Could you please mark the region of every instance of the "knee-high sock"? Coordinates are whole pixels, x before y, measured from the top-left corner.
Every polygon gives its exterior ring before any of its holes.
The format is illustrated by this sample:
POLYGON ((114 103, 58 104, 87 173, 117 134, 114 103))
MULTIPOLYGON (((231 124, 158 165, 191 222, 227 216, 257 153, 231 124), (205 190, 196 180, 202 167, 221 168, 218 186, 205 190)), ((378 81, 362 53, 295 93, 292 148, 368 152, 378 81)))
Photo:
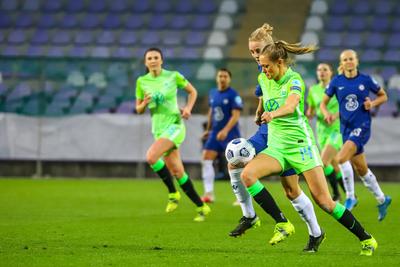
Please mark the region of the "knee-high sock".
POLYGON ((151 165, 151 168, 157 173, 164 183, 168 189, 169 193, 175 193, 176 191, 175 184, 174 186, 173 178, 166 166, 164 161, 161 159, 159 159, 155 164, 151 165))
POLYGON ((291 201, 292 204, 294 208, 299 214, 302 219, 306 224, 308 228, 309 235, 315 237, 319 237, 321 234, 321 229, 318 223, 313 206, 311 200, 303 193, 305 192, 301 192, 301 194, 295 199, 291 201))
POLYGON ((338 183, 344 192, 346 192, 344 185, 342 176, 342 172, 340 170, 337 174, 336 172, 336 178, 338 183))
POLYGON ((202 174, 204 189, 205 193, 210 193, 214 191, 214 187, 215 171, 213 165, 213 161, 211 160, 203 160, 202 163, 202 174))
POLYGON ((177 179, 180 186, 185 193, 197 207, 199 207, 203 206, 203 203, 195 189, 189 177, 185 172, 182 177, 177 179))
POLYGON ((243 170, 243 168, 239 168, 241 169, 237 169, 229 170, 230 181, 232 186, 233 193, 235 194, 237 200, 239 201, 240 205, 243 215, 244 216, 248 218, 253 218, 255 215, 255 211, 252 203, 252 199, 246 188, 243 184, 241 180, 240 176, 243 170))
POLYGON ((280 209, 277 205, 271 194, 265 188, 260 181, 257 181, 257 182, 247 188, 247 189, 250 194, 254 199, 263 209, 266 212, 274 219, 276 223, 284 222, 288 221, 280 209))
POLYGON ((359 238, 360 242, 361 241, 371 238, 371 235, 367 232, 365 230, 362 226, 349 210, 347 210, 344 206, 339 203, 336 203, 336 205, 331 215, 350 231, 359 238))
POLYGON ((354 185, 354 173, 350 162, 348 161, 347 161, 344 163, 339 165, 341 171, 343 176, 343 181, 346 192, 346 197, 354 199, 355 198, 354 185))
POLYGON ((369 168, 367 172, 364 176, 360 176, 360 177, 364 184, 369 190, 369 191, 373 193, 379 204, 382 204, 385 200, 385 196, 380 187, 375 176, 369 168))

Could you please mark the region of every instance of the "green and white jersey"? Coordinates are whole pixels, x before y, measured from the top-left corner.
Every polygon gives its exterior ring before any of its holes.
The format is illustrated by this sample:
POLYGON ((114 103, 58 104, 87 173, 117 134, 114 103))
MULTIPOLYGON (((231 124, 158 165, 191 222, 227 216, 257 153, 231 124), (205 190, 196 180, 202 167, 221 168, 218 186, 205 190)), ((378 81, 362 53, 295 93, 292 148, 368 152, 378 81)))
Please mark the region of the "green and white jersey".
POLYGON ((315 145, 315 141, 312 130, 304 113, 304 103, 305 85, 303 80, 299 74, 290 68, 288 69, 282 78, 278 81, 268 79, 264 73, 260 73, 258 77, 258 81, 261 87, 263 94, 263 100, 264 110, 270 112, 278 109, 284 105, 289 95, 296 94, 300 96, 300 101, 294 113, 278 118, 274 118, 268 125, 268 146, 271 146, 277 149, 290 149, 298 147, 310 146, 315 145))
MULTIPOLYGON (((335 120, 333 124, 329 125, 324 121, 324 117, 320 109, 320 105, 325 94, 325 89, 322 85, 322 83, 314 85, 309 89, 307 100, 308 105, 316 110, 317 120, 317 129, 322 130, 329 128, 329 130, 336 131, 340 132, 340 119, 335 120)), ((339 112, 339 104, 336 97, 332 97, 329 102, 327 106, 328 111, 332 114, 339 112)))
POLYGON ((162 69, 160 76, 154 77, 149 73, 138 78, 136 82, 136 98, 142 100, 144 99, 145 95, 151 95, 152 98, 148 106, 150 110, 152 119, 152 133, 156 136, 160 135, 172 124, 183 124, 180 113, 177 101, 177 89, 184 89, 188 84, 188 82, 183 75, 176 71, 170 71, 162 69))

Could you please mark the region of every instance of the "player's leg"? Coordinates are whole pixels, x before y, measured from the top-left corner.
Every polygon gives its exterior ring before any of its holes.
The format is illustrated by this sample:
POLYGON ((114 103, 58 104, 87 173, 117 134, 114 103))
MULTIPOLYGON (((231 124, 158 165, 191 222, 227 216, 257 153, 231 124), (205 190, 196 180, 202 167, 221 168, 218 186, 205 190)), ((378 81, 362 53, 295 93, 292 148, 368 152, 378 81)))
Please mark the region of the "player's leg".
POLYGON ((184 192, 197 207, 198 214, 195 218, 195 221, 204 221, 206 215, 210 212, 210 208, 201 200, 192 183, 188 175, 184 170, 184 167, 180 155, 179 150, 175 149, 165 156, 165 161, 168 168, 173 176, 177 179, 178 183, 184 192))
POLYGON ((148 150, 146 156, 146 160, 153 170, 153 171, 157 173, 167 187, 169 193, 168 198, 169 200, 166 208, 166 212, 172 212, 177 208, 180 197, 179 193, 176 189, 174 183, 173 178, 165 163, 161 158, 163 154, 175 147, 175 144, 171 140, 164 138, 160 138, 153 143, 148 150))
POLYGON ((351 140, 347 140, 337 155, 337 160, 339 164, 340 169, 343 176, 343 181, 346 192, 346 196, 345 207, 350 210, 351 210, 356 206, 358 201, 355 197, 354 182, 354 174, 352 166, 350 162, 351 158, 355 155, 357 151, 357 147, 355 143, 351 140))
POLYGON ((228 163, 228 168, 232 189, 241 208, 243 215, 239 221, 239 223, 229 234, 230 236, 235 237, 239 236, 245 233, 245 231, 253 227, 258 227, 261 223, 259 218, 256 214, 253 206, 252 199, 246 188, 243 184, 241 180, 241 174, 244 168, 240 167, 235 167, 228 163))
POLYGON ((376 178, 372 171, 368 167, 365 156, 365 152, 357 155, 352 158, 352 162, 356 171, 360 177, 363 183, 375 197, 378 202, 378 220, 380 221, 384 219, 387 213, 387 209, 391 202, 391 197, 384 194, 380 187, 376 178))
MULTIPOLYGON (((246 165, 241 175, 242 182, 246 186, 249 193, 260 206, 267 213, 275 220, 276 224, 273 236, 269 242, 272 246, 282 241, 295 232, 294 227, 288 220, 278 206, 272 196, 258 179, 276 173, 281 173, 284 165, 284 162, 279 161, 273 157, 264 153, 265 149, 246 165)), ((277 155, 275 156, 279 157, 279 152, 275 151, 277 155)), ((271 150, 271 147, 266 150, 271 150)))
MULTIPOLYGON (((205 148, 203 151, 202 158, 202 175, 204 190, 204 194, 202 198, 203 202, 214 202, 214 188, 215 172, 213 164, 214 160, 216 159, 218 155, 218 151, 210 149, 205 148)), ((206 144, 207 145, 208 141, 206 144)))
POLYGON ((297 176, 292 168, 290 170, 283 173, 281 178, 281 182, 285 190, 286 195, 291 202, 292 205, 302 219, 306 224, 308 229, 309 235, 309 239, 307 244, 303 251, 307 252, 314 252, 318 251, 319 246, 325 238, 325 235, 319 225, 316 217, 312 202, 308 197, 301 189, 298 183, 299 179, 298 174, 297 176))
POLYGON ((318 166, 303 172, 305 178, 313 198, 318 205, 325 211, 330 214, 344 226, 356 236, 358 237, 361 242, 362 247, 361 254, 364 255, 372 255, 373 251, 377 248, 377 243, 375 239, 367 232, 349 210, 339 203, 333 201, 330 196, 328 188, 325 177, 324 176, 322 166, 318 166))
POLYGON ((337 150, 332 146, 333 145, 327 144, 323 147, 321 154, 321 158, 323 163, 324 169, 324 173, 329 182, 330 185, 332 189, 333 200, 335 201, 340 199, 340 194, 339 192, 337 179, 335 170, 332 164, 332 162, 337 153, 337 150))
POLYGON ((337 161, 336 157, 332 160, 331 165, 333 166, 336 176, 337 182, 340 187, 345 194, 346 192, 343 181, 343 177, 337 161))

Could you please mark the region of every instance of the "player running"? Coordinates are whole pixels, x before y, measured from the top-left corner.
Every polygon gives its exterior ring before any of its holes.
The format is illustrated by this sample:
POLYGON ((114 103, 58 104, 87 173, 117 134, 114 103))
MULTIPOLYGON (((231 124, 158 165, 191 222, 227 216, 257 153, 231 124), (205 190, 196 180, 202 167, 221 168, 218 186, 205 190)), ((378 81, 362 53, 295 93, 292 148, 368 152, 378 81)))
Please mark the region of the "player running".
POLYGON ((218 70, 216 77, 217 89, 214 89, 209 92, 209 106, 207 127, 202 137, 206 140, 203 150, 202 163, 202 175, 204 187, 204 194, 202 198, 203 202, 214 202, 215 198, 214 190, 215 170, 214 172, 213 162, 217 157, 219 153, 224 153, 226 147, 229 142, 234 139, 240 137, 240 134, 238 122, 243 105, 241 97, 238 94, 230 85, 232 76, 230 70, 223 68, 218 70))
POLYGON ((387 96, 383 88, 371 77, 358 71, 358 58, 356 52, 352 50, 344 50, 340 56, 340 64, 343 74, 336 76, 331 82, 321 103, 321 109, 328 124, 335 123, 339 114, 333 114, 326 108, 329 104, 331 97, 335 95, 339 103, 340 111, 340 122, 344 145, 339 152, 338 159, 342 173, 343 173, 347 199, 345 203, 346 208, 351 210, 358 202, 354 194, 354 175, 350 160, 364 184, 373 194, 379 203, 378 208, 378 221, 382 220, 386 217, 388 207, 391 203, 391 197, 384 194, 381 189, 374 174, 368 167, 365 156, 364 147, 370 138, 371 126, 371 118, 370 109, 377 107, 387 101, 387 96), (372 101, 369 97, 370 92, 376 94, 377 98, 372 101))
POLYGON ((176 190, 172 177, 176 178, 181 188, 197 207, 197 215, 193 221, 201 222, 205 220, 206 215, 210 212, 210 208, 202 201, 194 188, 192 183, 184 169, 179 152, 179 147, 184 140, 185 136, 185 126, 182 119, 189 119, 192 109, 197 97, 197 91, 179 72, 162 69, 163 57, 161 50, 157 48, 148 48, 144 55, 144 63, 148 72, 147 74, 139 77, 136 82, 136 110, 138 114, 142 114, 148 106, 150 110, 152 122, 152 131, 155 141, 148 150, 146 156, 146 160, 151 167, 159 176, 167 187, 169 192, 166 210, 167 213, 174 211, 178 206, 180 198, 180 193, 176 190), (185 90, 188 94, 188 101, 185 107, 180 111, 177 102, 177 88, 185 90))
POLYGON ((377 247, 377 241, 368 233, 364 229, 348 209, 339 203, 333 201, 329 193, 327 183, 323 172, 322 163, 311 128, 304 113, 304 100, 305 86, 302 77, 288 66, 290 62, 289 53, 296 54, 305 54, 317 50, 312 46, 303 47, 298 44, 291 44, 284 41, 277 41, 264 48, 260 57, 260 64, 264 73, 259 75, 259 80, 263 93, 264 107, 265 111, 261 118, 263 123, 268 123, 268 147, 256 156, 244 169, 241 176, 243 182, 249 192, 260 205, 265 201, 262 191, 264 187, 258 179, 276 173, 281 173, 289 168, 294 168, 297 174, 303 173, 310 191, 316 203, 325 211, 330 214, 355 235, 360 239, 362 248, 360 255, 371 256, 377 247))
MULTIPOLYGON (((285 190, 286 195, 295 209, 306 224, 309 232, 309 240, 304 250, 306 252, 316 252, 324 239, 325 235, 318 223, 312 203, 301 189, 298 183, 298 177, 293 169, 289 169, 281 174, 281 182, 285 190)), ((230 235, 235 237, 241 235, 249 228, 260 225, 260 221, 255 212, 250 194, 247 191, 240 178, 244 167, 228 165, 233 191, 240 204, 242 210, 243 216, 240 220, 238 226, 230 232, 230 235)), ((294 232, 294 226, 285 218, 269 192, 264 186, 255 200, 262 206, 262 207, 277 223, 275 227, 274 234, 269 243, 273 245, 283 240, 294 232)), ((252 56, 260 67, 259 58, 262 48, 269 44, 273 44, 272 32, 273 28, 269 24, 265 23, 264 25, 254 31, 249 38, 249 50, 252 56)), ((254 146, 257 155, 267 147, 268 132, 268 128, 266 124, 261 124, 261 116, 263 112, 263 101, 261 88, 257 86, 255 94, 259 99, 259 103, 255 119, 256 123, 260 126, 257 133, 247 140, 254 146)))
MULTIPOLYGON (((306 114, 309 119, 311 119, 316 115, 317 119, 316 126, 316 130, 318 143, 321 150, 321 156, 324 168, 324 172, 332 188, 334 201, 340 201, 340 193, 338 187, 338 181, 344 191, 344 188, 341 173, 337 162, 335 158, 342 145, 342 137, 340 133, 340 124, 338 120, 331 124, 327 124, 320 109, 320 104, 325 93, 325 90, 331 80, 333 73, 332 67, 326 63, 320 63, 317 67, 317 76, 319 83, 312 86, 309 90, 307 99, 308 107, 306 114)), ((328 108, 330 113, 335 114, 339 112, 339 105, 336 99, 329 102, 328 108)))

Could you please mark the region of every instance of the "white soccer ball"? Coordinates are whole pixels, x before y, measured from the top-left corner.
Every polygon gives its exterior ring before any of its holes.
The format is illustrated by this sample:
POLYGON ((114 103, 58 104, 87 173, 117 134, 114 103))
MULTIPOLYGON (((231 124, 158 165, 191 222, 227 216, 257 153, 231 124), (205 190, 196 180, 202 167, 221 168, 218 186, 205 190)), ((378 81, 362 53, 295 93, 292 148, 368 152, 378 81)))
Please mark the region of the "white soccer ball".
POLYGON ((243 138, 236 138, 229 142, 229 143, 226 148, 225 153, 226 158, 228 162, 234 166, 241 167, 242 167, 248 162, 253 159, 256 153, 255 154, 255 149, 252 144, 245 139, 243 138))

